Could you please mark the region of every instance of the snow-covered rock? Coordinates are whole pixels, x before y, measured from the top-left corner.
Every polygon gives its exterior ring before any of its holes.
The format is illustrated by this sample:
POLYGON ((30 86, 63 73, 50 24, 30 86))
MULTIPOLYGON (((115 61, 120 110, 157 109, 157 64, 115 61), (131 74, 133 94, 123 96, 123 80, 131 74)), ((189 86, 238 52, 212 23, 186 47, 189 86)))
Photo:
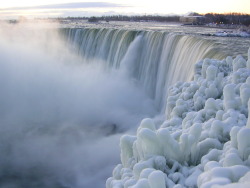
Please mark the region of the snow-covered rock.
POLYGON ((194 80, 187 83, 183 83, 179 82, 170 88, 166 108, 166 113, 167 119, 160 125, 156 125, 153 119, 144 119, 140 125, 135 136, 126 135, 122 137, 120 142, 121 150, 121 160, 122 164, 117 165, 113 172, 113 176, 107 180, 106 187, 109 188, 124 187, 129 188, 160 188, 171 187, 176 188, 183 187, 218 188, 225 187, 229 188, 250 187, 250 121, 248 118, 250 115, 250 65, 249 61, 250 57, 250 48, 248 54, 248 61, 241 56, 237 56, 234 60, 231 56, 223 60, 206 59, 197 63, 195 69, 194 80))

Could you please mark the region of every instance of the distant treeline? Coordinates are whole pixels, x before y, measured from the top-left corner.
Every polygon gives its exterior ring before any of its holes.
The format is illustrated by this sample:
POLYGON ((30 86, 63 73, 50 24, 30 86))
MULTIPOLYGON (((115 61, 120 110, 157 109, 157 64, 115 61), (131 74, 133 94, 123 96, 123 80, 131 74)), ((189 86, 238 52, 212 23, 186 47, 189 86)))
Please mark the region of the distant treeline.
MULTIPOLYGON (((137 16, 117 15, 113 15, 111 16, 91 17, 67 17, 66 19, 77 20, 87 20, 90 22, 107 21, 105 22, 114 21, 139 21, 137 22, 145 21, 170 22, 180 22, 180 18, 183 17, 178 15, 170 16, 161 16, 149 15, 137 16)), ((202 14, 192 12, 187 16, 200 16, 204 17, 204 24, 210 23, 223 24, 227 24, 244 25, 249 26, 250 24, 250 14, 234 13, 220 14, 216 13, 212 13, 202 14)), ((56 19, 61 20, 65 19, 66 18, 58 18, 56 19)))
POLYGON ((136 16, 128 16, 119 15, 115 16, 103 16, 99 18, 100 20, 111 21, 150 21, 167 22, 178 22, 180 17, 181 16, 156 16, 152 15, 136 16))
MULTIPOLYGON (((139 21, 137 22, 144 21, 150 21, 167 22, 179 22, 180 16, 156 16, 152 15, 138 16, 117 15, 111 15, 113 16, 108 16, 94 17, 96 16, 88 17, 67 17, 67 19, 78 20, 87 20, 91 22, 105 21, 109 22, 110 21, 139 21)), ((64 18, 57 18, 55 19, 62 20, 66 18, 64 18)))
POLYGON ((250 24, 250 16, 249 14, 233 13, 223 14, 209 13, 204 15, 206 19, 206 22, 209 23, 226 24, 231 24, 244 25, 249 26, 250 24))

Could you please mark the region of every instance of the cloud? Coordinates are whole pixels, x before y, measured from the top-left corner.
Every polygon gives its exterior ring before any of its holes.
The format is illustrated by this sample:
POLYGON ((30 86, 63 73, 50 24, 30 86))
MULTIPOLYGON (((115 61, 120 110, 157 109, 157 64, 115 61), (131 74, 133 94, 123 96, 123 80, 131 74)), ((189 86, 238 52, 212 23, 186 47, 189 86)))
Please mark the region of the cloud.
POLYGON ((93 8, 111 8, 128 7, 125 5, 113 3, 103 2, 74 2, 72 3, 63 3, 59 4, 43 5, 36 6, 18 7, 12 7, 8 8, 0 9, 0 11, 4 11, 19 10, 26 10, 43 9, 76 9, 93 8))
POLYGON ((73 2, 71 3, 67 3, 51 4, 34 6, 12 7, 4 8, 0 9, 0 16, 1 18, 14 19, 21 15, 27 17, 38 17, 59 16, 98 16, 102 15, 106 12, 114 11, 116 8, 116 12, 120 12, 119 10, 122 8, 127 8, 132 6, 130 6, 125 4, 121 4, 105 2, 73 2), (93 9, 92 11, 89 9, 93 9))

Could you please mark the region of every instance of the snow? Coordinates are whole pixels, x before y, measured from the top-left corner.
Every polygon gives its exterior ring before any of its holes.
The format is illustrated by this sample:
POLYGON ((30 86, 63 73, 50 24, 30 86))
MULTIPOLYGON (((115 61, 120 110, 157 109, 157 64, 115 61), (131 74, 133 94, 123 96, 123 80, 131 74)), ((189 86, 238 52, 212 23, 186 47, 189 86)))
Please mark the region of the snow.
POLYGON ((193 81, 183 83, 179 82, 172 86, 169 90, 166 108, 166 119, 160 124, 156 120, 147 118, 143 120, 138 128, 135 136, 126 135, 121 138, 120 143, 122 164, 117 165, 113 172, 113 176, 108 179, 106 185, 107 188, 123 187, 130 188, 159 188, 166 187, 177 188, 182 187, 219 188, 223 187, 228 188, 250 187, 250 121, 248 118, 250 114, 250 48, 248 51, 248 60, 245 60, 240 54, 236 58, 228 57, 224 60, 206 59, 199 62, 195 65, 195 71, 193 81))

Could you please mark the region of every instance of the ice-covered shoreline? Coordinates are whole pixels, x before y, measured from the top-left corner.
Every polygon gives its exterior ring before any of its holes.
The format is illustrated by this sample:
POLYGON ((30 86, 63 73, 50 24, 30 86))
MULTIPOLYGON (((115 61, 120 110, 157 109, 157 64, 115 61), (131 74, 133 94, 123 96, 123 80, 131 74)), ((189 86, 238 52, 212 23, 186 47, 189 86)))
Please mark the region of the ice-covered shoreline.
POLYGON ((216 187, 250 187, 250 178, 250 122, 248 118, 250 110, 250 102, 248 102, 250 97, 250 48, 248 51, 248 60, 246 60, 240 55, 235 58, 229 57, 221 61, 212 59, 205 59, 195 65, 195 71, 194 80, 190 82, 176 83, 169 91, 169 95, 167 101, 167 119, 157 130, 154 120, 150 119, 144 119, 138 128, 136 136, 124 135, 121 139, 120 143, 121 151, 121 160, 122 164, 117 165, 113 172, 113 177, 109 178, 106 183, 107 188, 123 187, 126 188, 134 188, 197 187, 205 188, 216 187))

